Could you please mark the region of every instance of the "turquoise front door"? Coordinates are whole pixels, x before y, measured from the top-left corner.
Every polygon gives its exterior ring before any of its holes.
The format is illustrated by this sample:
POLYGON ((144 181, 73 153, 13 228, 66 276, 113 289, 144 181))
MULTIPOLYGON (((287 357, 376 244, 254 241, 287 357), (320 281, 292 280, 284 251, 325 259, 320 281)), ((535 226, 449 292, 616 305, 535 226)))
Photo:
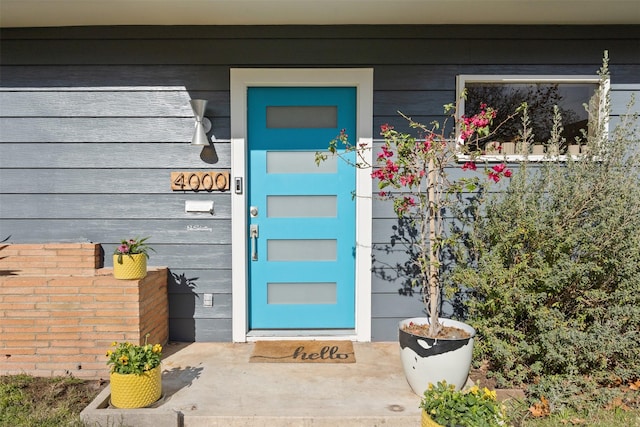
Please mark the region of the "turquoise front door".
POLYGON ((352 193, 355 189, 355 168, 333 157, 319 166, 315 165, 315 152, 326 150, 328 143, 344 129, 354 141, 356 137, 356 87, 248 87, 248 220, 249 326, 251 330, 270 329, 351 329, 355 327, 355 203, 352 193))

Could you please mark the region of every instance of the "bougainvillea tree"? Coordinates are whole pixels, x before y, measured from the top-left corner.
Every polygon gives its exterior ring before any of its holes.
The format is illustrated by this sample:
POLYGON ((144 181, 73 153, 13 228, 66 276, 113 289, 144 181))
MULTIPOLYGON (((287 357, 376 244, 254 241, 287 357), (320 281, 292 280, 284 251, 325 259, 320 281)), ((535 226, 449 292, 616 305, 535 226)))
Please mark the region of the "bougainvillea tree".
MULTIPOLYGON (((449 204, 455 203, 456 195, 464 191, 474 191, 485 184, 499 182, 502 178, 511 176, 511 170, 503 163, 491 165, 484 163, 484 180, 481 173, 473 173, 454 179, 450 175, 457 168, 470 172, 477 171, 481 152, 470 152, 469 147, 480 147, 480 142, 490 138, 496 110, 482 103, 480 112, 472 116, 456 118, 454 105, 445 105, 445 112, 455 123, 456 135, 446 134, 447 124, 435 122, 428 126, 421 124, 402 114, 416 134, 402 133, 387 124, 380 126, 380 134, 384 140, 371 165, 367 163, 363 152, 371 147, 351 143, 347 134, 344 130, 330 143, 328 149, 330 153, 346 158, 342 153, 357 151, 356 162, 352 165, 359 168, 372 168, 371 176, 377 183, 379 191, 377 195, 380 199, 392 201, 394 211, 398 218, 408 221, 418 232, 412 253, 417 254, 411 261, 417 266, 418 277, 412 278, 412 285, 420 288, 425 306, 429 315, 429 336, 437 337, 443 328, 439 320, 441 303, 442 285, 440 278, 441 262, 441 249, 447 241, 443 233, 443 214, 449 204)), ((316 159, 319 163, 327 158, 327 154, 317 152, 316 159)))

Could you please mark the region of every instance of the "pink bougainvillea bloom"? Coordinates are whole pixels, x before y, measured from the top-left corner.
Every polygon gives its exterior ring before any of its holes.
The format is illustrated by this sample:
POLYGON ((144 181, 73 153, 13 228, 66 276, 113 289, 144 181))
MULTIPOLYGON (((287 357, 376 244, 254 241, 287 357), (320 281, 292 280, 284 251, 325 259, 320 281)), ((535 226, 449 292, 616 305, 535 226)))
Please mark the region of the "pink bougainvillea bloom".
POLYGON ((393 129, 393 126, 391 126, 387 124, 380 125, 381 133, 385 133, 393 129))
POLYGON ((389 150, 386 146, 382 146, 381 148, 381 152, 378 155, 378 159, 389 158, 393 156, 393 151, 389 150))
POLYGON ((512 171, 510 169, 506 169, 503 174, 504 174, 505 177, 510 178, 512 175, 512 171))
POLYGON ((492 180, 496 183, 497 183, 500 181, 500 177, 497 173, 491 172, 489 172, 488 177, 488 178, 492 180))
POLYGON ((398 206, 399 211, 404 212, 408 212, 409 208, 415 206, 415 202, 414 198, 409 196, 405 196, 399 207, 398 206))
POLYGON ((474 171, 477 170, 477 167, 475 163, 473 162, 467 162, 462 166, 462 170, 470 170, 474 171))
POLYGON ((503 172, 505 170, 506 166, 505 164, 499 164, 492 167, 493 171, 494 171, 498 174, 503 172))
POLYGON ((373 178, 382 179, 384 176, 384 172, 382 169, 378 169, 371 173, 371 177, 373 178))
POLYGON ((485 118, 481 117, 474 117, 472 121, 472 124, 477 127, 482 128, 488 125, 489 124, 489 120, 485 118))
POLYGON ((416 177, 413 175, 403 175, 399 178, 401 186, 402 185, 405 186, 409 185, 410 186, 414 184, 416 180, 416 177))
POLYGON ((470 137, 473 135, 474 131, 471 129, 467 129, 463 131, 462 131, 460 135, 460 140, 461 138, 464 142, 465 141, 470 137))

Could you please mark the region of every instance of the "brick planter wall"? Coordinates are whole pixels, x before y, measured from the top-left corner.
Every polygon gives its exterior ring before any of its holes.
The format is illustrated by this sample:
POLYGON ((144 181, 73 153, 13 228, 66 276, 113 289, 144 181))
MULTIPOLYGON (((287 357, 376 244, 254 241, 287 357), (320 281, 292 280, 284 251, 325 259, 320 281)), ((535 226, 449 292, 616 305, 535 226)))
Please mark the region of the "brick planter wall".
POLYGON ((20 244, 0 245, 0 374, 26 373, 38 376, 71 375, 81 378, 108 378, 105 353, 114 341, 126 341, 144 344, 145 334, 150 334, 148 342, 166 344, 168 337, 167 268, 149 268, 148 276, 140 280, 118 280, 113 278, 111 269, 100 269, 102 258, 100 245, 87 243, 71 244, 20 244))

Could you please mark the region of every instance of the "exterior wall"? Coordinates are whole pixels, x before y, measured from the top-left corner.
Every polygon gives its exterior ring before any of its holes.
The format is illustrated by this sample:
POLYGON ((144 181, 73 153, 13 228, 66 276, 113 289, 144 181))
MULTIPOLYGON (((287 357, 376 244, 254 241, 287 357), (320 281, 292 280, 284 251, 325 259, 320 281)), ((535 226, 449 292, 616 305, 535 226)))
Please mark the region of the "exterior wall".
POLYGON ((0 255, 0 348, 2 355, 0 370, 2 374, 28 373, 39 376, 71 375, 82 378, 108 378, 109 369, 106 364, 105 353, 114 341, 126 341, 143 344, 147 333, 149 343, 166 343, 168 339, 168 302, 166 286, 167 270, 163 268, 152 269, 142 280, 115 280, 110 269, 98 269, 101 261, 99 244, 75 244, 14 244, 2 247, 0 255), (85 265, 76 269, 72 264, 85 265), (93 261, 94 265, 88 270, 88 264, 93 261))
MULTIPOLYGON (((596 74, 604 49, 609 51, 616 115, 630 92, 640 90, 640 26, 371 26, 161 27, 98 27, 0 30, 0 239, 10 235, 14 243, 88 241, 101 243, 109 254, 121 238, 146 235, 157 252, 151 254, 150 265, 169 265, 170 335, 172 340, 231 341, 231 229, 230 197, 228 193, 186 193, 170 191, 170 172, 192 170, 231 170, 230 148, 229 73, 230 67, 374 67, 374 128, 385 122, 405 130, 406 126, 396 114, 397 109, 424 123, 441 118, 443 104, 454 102, 456 74, 596 74), (189 146, 193 130, 193 116, 188 102, 192 97, 210 100, 206 116, 212 118, 215 152, 202 152, 189 146), (185 200, 214 200, 214 215, 192 214, 184 212, 185 200), (203 293, 213 293, 213 308, 203 308, 203 293)), ((395 340, 397 320, 422 313, 421 298, 398 295, 399 283, 390 282, 382 273, 403 259, 403 252, 395 248, 387 252, 395 220, 389 207, 377 202, 374 206, 373 340, 395 340)))

